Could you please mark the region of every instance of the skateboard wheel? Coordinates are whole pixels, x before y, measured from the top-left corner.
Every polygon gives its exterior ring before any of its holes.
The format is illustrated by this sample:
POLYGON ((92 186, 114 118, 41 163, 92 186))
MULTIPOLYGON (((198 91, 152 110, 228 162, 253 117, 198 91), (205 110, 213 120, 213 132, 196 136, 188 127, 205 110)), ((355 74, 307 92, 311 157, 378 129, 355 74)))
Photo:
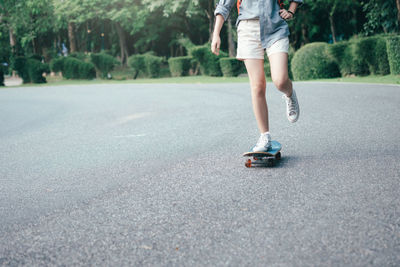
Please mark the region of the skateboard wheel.
POLYGON ((276 159, 279 160, 281 159, 281 152, 278 152, 276 155, 276 159))
POLYGON ((248 168, 250 168, 252 164, 250 163, 252 163, 250 159, 249 159, 245 162, 245 166, 248 168))

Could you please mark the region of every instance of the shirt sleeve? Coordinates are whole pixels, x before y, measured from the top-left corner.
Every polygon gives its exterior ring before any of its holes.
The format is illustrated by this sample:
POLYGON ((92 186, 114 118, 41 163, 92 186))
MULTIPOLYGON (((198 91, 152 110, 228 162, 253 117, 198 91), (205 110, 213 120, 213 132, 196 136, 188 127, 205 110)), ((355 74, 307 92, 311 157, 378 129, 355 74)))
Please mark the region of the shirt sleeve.
POLYGON ((224 18, 225 22, 226 21, 229 15, 230 11, 236 2, 236 0, 220 0, 218 4, 216 6, 214 13, 215 17, 217 14, 221 14, 224 18))

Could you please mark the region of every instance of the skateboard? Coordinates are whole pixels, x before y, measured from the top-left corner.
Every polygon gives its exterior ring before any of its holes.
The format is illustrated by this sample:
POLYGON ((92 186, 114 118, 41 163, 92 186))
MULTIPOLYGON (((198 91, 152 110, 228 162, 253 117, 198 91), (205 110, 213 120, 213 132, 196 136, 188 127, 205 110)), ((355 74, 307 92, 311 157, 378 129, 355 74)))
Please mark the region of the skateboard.
POLYGON ((279 142, 275 141, 271 141, 271 149, 266 152, 247 152, 242 155, 245 157, 251 157, 248 159, 246 160, 245 165, 247 168, 251 168, 253 166, 266 166, 270 167, 275 165, 276 161, 280 160, 281 158, 281 150, 282 146, 279 142), (252 157, 253 157, 253 161, 251 158, 252 157))

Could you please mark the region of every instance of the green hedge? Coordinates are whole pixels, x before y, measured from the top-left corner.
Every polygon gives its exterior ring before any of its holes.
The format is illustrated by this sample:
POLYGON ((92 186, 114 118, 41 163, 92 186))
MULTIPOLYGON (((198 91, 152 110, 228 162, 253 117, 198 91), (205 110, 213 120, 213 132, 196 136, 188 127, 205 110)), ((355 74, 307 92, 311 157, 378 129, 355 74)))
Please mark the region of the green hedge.
POLYGON ((13 63, 13 69, 16 70, 18 75, 23 79, 23 83, 31 83, 29 82, 38 83, 46 83, 46 79, 43 75, 43 73, 49 73, 50 71, 49 65, 38 60, 39 56, 36 55, 28 58, 21 56, 17 56, 13 63))
POLYGON ((182 57, 172 57, 168 59, 168 63, 170 72, 173 77, 176 77, 187 76, 192 65, 191 60, 192 62, 192 57, 190 56, 184 56, 182 57))
POLYGON ((346 76, 352 74, 354 70, 353 69, 353 61, 354 61, 352 53, 352 45, 351 43, 347 41, 342 41, 344 42, 339 42, 328 46, 327 52, 331 59, 336 62, 339 68, 340 72, 342 76, 346 76))
POLYGON ((191 47, 190 53, 197 62, 199 62, 200 66, 200 70, 203 75, 214 76, 222 76, 222 72, 220 67, 219 60, 221 58, 226 57, 229 55, 225 52, 221 51, 220 52, 219 56, 217 56, 211 52, 210 47, 210 46, 207 42, 207 44, 200 46, 196 46, 192 48, 191 47))
POLYGON ((242 71, 243 69, 242 65, 244 64, 243 62, 235 58, 229 57, 224 57, 226 58, 221 58, 219 59, 220 67, 224 77, 235 77, 239 75, 242 71))
POLYGON ((56 73, 58 72, 62 72, 63 70, 64 62, 66 57, 56 57, 58 58, 54 58, 50 63, 50 67, 51 71, 56 73))
POLYGON ((48 73, 50 72, 49 65, 41 62, 39 60, 30 58, 27 61, 28 71, 28 75, 30 79, 31 82, 36 83, 46 83, 46 79, 47 78, 43 77, 43 73, 48 73))
POLYGON ((144 57, 146 57, 142 54, 136 54, 138 55, 133 55, 128 58, 128 65, 131 67, 134 72, 134 79, 136 79, 140 72, 142 72, 146 73, 145 68, 145 62, 144 57))
POLYGON ((59 57, 52 60, 50 64, 50 69, 54 72, 62 72, 64 78, 69 79, 94 79, 96 76, 95 66, 91 63, 85 62, 75 57, 67 56, 69 57, 59 57))
POLYGON ((21 56, 16 56, 14 59, 12 68, 16 71, 18 75, 23 81, 23 83, 29 83, 30 81, 29 72, 28 74, 27 60, 25 57, 21 56))
POLYGON ((368 68, 368 74, 375 74, 385 75, 390 73, 390 69, 386 49, 386 41, 384 37, 378 36, 373 37, 361 38, 355 41, 354 56, 355 61, 367 66, 368 68))
POLYGON ((88 55, 83 52, 75 52, 71 53, 67 56, 72 57, 78 59, 82 61, 86 61, 88 59, 88 55))
POLYGON ((139 74, 139 73, 143 73, 148 77, 155 78, 160 76, 161 66, 163 59, 164 58, 156 56, 151 53, 147 53, 145 54, 139 54, 131 56, 128 59, 128 65, 132 68, 135 73, 134 74, 134 79, 136 79, 139 74))
POLYGON ((3 67, 4 66, 0 65, 0 86, 5 86, 4 81, 4 74, 3 67))
POLYGON ((339 77, 340 73, 337 65, 328 55, 326 51, 328 46, 327 43, 318 42, 305 45, 296 52, 293 58, 291 65, 292 72, 295 80, 308 80, 313 79, 328 78, 339 77))
POLYGON ((390 70, 391 74, 396 75, 400 75, 400 37, 399 35, 397 36, 391 36, 387 38, 387 49, 388 59, 390 67, 390 70))
POLYGON ((161 63, 162 65, 163 59, 163 58, 149 54, 145 54, 145 55, 144 59, 146 68, 147 74, 150 78, 155 78, 160 77, 161 63))
POLYGON ((74 57, 66 57, 64 60, 62 70, 63 77, 67 79, 94 79, 96 76, 95 66, 91 63, 85 62, 78 59, 74 57))
POLYGON ((118 62, 113 56, 103 53, 94 53, 92 54, 91 55, 91 61, 95 66, 99 73, 101 73, 101 77, 103 78, 107 78, 109 73, 111 72, 118 63, 118 62))

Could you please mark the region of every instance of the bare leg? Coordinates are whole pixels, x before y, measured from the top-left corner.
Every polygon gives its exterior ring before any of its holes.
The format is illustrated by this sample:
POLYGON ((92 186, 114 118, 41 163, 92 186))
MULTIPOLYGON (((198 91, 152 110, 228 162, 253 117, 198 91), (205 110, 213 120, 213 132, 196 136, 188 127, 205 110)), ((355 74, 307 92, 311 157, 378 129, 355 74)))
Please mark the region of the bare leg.
POLYGON ((253 109, 257 122, 259 129, 261 133, 267 132, 269 131, 268 110, 265 93, 266 91, 266 82, 264 70, 264 59, 245 59, 244 61, 249 77, 250 81, 253 109))
POLYGON ((289 80, 288 69, 288 54, 283 52, 278 52, 280 53, 275 53, 269 56, 270 65, 271 71, 271 77, 273 82, 277 88, 279 90, 287 96, 289 97, 292 95, 293 89, 292 83, 290 79, 289 80))

